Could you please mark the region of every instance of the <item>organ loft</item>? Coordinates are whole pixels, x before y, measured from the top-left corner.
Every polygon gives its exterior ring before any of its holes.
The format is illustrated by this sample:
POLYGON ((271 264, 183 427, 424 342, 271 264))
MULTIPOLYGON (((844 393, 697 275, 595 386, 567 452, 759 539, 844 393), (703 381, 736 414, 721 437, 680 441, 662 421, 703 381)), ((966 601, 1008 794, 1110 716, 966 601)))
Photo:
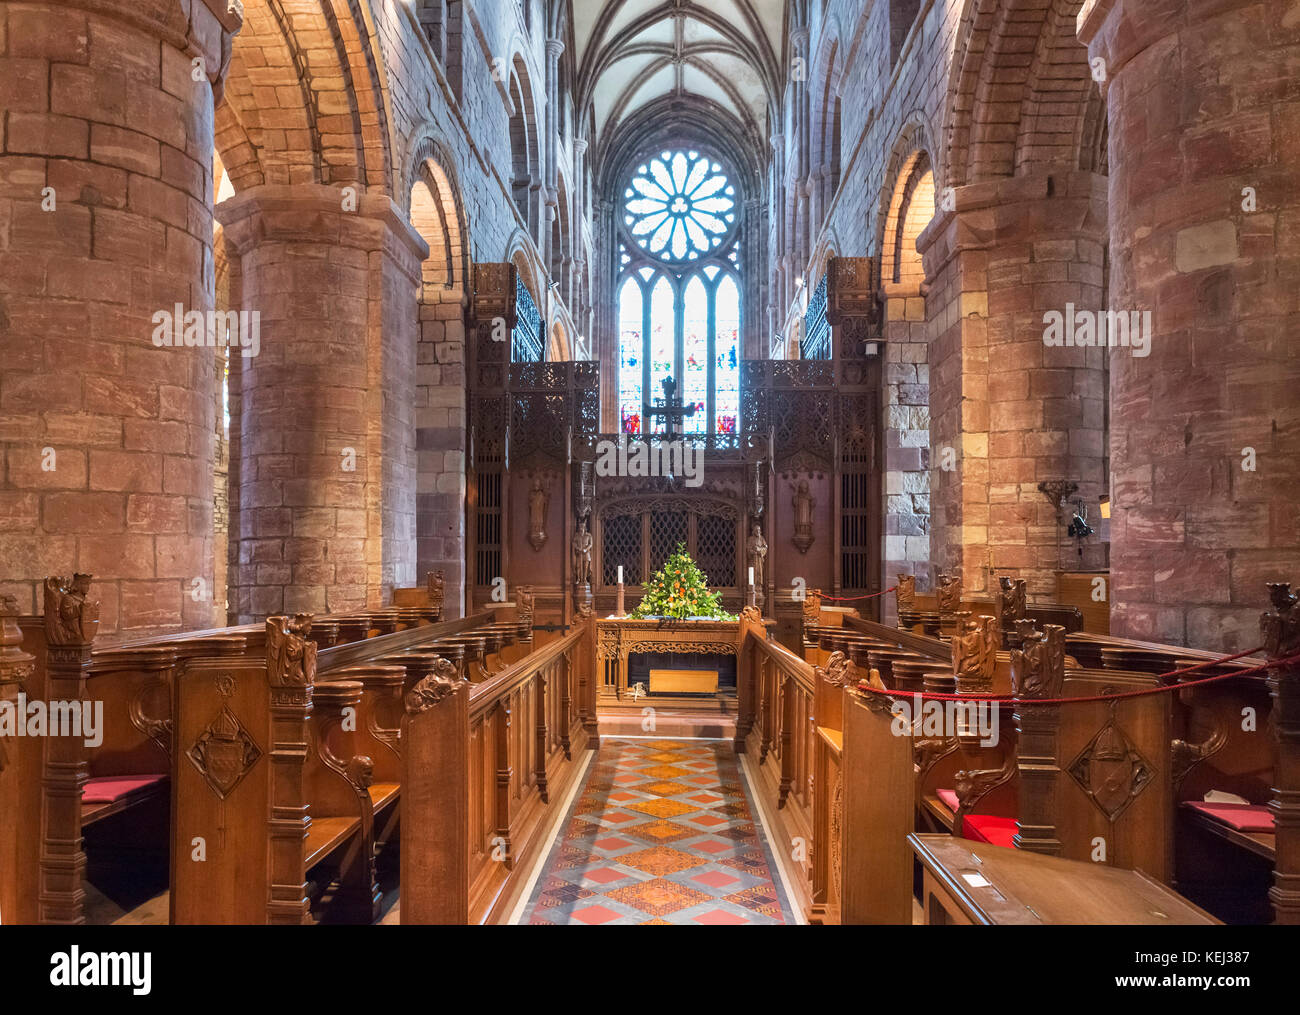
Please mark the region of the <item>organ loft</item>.
POLYGON ((0 0, 0 925, 362 924, 773 925, 1063 924, 1150 927, 1145 952, 1169 952, 1189 926, 1300 924, 1300 428, 1300 364, 1289 345, 1300 321, 1300 10, 1292 2, 1153 0, 0 0))

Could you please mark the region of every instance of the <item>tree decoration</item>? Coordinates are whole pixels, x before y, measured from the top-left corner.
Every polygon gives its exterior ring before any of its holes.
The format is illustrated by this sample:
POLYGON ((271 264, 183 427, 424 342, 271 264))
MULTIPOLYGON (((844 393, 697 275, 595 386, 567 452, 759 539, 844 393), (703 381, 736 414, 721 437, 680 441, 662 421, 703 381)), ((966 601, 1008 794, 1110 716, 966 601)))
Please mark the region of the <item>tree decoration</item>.
POLYGON ((722 607, 719 593, 709 591, 707 579, 687 551, 684 543, 678 543, 676 550, 668 557, 662 568, 643 584, 643 598, 629 616, 634 619, 643 619, 651 617, 697 618, 736 620, 736 616, 727 613, 722 607))

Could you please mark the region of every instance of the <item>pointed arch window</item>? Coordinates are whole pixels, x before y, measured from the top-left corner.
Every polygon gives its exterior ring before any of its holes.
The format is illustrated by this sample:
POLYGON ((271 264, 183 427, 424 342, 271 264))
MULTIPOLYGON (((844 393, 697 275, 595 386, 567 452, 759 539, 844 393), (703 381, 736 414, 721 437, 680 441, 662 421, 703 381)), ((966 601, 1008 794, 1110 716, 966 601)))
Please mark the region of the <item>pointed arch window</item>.
MULTIPOLYGON (((687 434, 736 433, 739 416, 739 380, 741 289, 736 191, 721 163, 698 151, 664 151, 635 167, 624 191, 616 292, 620 342, 618 377, 620 430, 627 433, 643 433, 646 408, 660 395, 662 381, 671 375, 684 402, 697 408, 683 423, 687 434)), ((665 423, 656 420, 653 432, 665 432, 665 423)))

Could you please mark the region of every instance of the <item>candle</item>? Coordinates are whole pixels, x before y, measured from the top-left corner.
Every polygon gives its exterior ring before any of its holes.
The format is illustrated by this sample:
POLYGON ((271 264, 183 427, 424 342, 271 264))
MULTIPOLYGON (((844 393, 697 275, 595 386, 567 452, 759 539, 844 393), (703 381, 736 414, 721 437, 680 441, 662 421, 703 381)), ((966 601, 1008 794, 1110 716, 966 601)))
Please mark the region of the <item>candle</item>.
POLYGON ((623 584, 623 566, 619 564, 618 569, 618 584, 623 584))
POLYGON ((748 569, 748 578, 750 586, 753 586, 754 582, 754 569, 751 565, 748 569))

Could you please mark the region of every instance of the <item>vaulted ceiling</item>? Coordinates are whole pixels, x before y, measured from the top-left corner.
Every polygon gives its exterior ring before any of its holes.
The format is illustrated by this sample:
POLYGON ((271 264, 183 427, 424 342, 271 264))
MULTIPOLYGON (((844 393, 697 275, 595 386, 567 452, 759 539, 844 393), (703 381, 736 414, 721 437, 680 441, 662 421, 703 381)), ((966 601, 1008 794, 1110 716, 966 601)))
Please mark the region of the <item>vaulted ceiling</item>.
POLYGON ((597 141, 606 140, 619 125, 646 107, 672 97, 710 104, 732 115, 747 132, 762 133, 768 108, 779 87, 778 61, 782 50, 785 0, 572 0, 572 13, 580 109, 593 111, 597 141))

